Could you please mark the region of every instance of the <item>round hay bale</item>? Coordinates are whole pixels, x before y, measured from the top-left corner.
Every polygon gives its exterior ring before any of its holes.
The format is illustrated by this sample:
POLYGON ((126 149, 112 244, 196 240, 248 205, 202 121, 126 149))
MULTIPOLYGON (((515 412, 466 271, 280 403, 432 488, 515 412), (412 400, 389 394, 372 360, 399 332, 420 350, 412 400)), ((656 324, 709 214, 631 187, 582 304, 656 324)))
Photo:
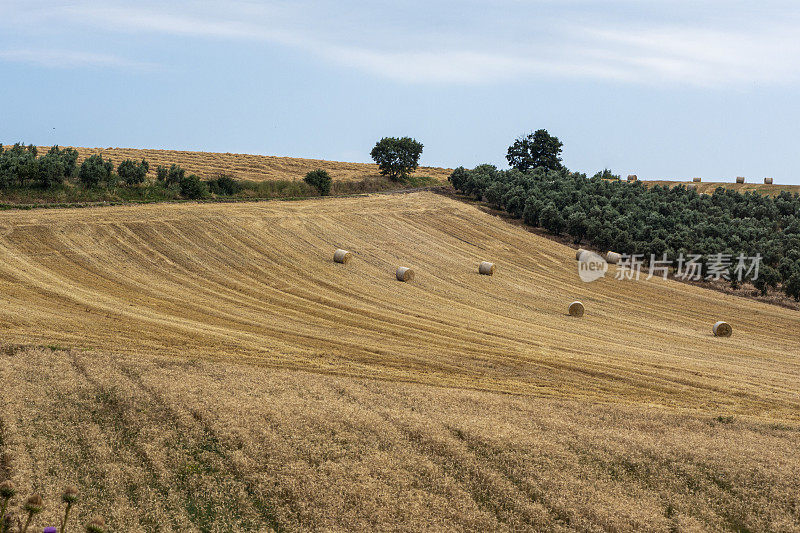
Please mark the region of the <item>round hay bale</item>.
POLYGON ((345 264, 350 261, 352 255, 349 251, 341 249, 337 249, 334 254, 334 262, 338 263, 345 264))
POLYGON ((632 174, 627 176, 627 181, 630 182, 634 182, 638 180, 638 176, 634 174, 632 174))
POLYGON ((773 178, 769 177, 768 178, 764 178, 764 184, 773 184, 773 178))
POLYGON ((479 266, 479 273, 483 275, 487 275, 492 276, 495 270, 495 265, 490 262, 482 261, 479 266))
POLYGON ((582 253, 588 251, 582 248, 579 248, 576 252, 576 260, 580 260, 581 256, 582 253))
POLYGON ((694 183, 699 183, 701 182, 701 178, 699 177, 694 177, 693 180, 694 183))
POLYGON ((736 178, 736 183, 741 184, 745 183, 745 177, 739 176, 737 177, 736 178))
POLYGON ((723 321, 719 321, 714 324, 712 329, 715 336, 722 337, 730 337, 732 334, 732 328, 730 324, 723 321))
POLYGON ((606 261, 610 264, 617 264, 621 261, 622 257, 621 254, 615 252, 609 251, 606 255, 606 261))
POLYGON ((407 267, 399 267, 396 271, 396 276, 397 280, 403 282, 410 281, 414 279, 414 272, 411 268, 407 267))
POLYGON ((582 317, 584 314, 584 305, 579 301, 574 301, 569 305, 568 312, 570 316, 577 317, 582 317))

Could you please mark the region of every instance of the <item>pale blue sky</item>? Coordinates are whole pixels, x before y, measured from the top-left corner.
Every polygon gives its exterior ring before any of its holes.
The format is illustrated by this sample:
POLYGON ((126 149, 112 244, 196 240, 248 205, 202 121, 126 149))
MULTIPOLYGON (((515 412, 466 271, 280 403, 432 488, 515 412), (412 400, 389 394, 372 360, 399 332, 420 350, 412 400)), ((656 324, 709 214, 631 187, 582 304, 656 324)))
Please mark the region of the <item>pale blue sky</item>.
POLYGON ((738 175, 800 184, 800 3, 787 1, 579 0, 409 1, 176 2, 0 1, 0 142, 182 149, 366 161, 378 137, 410 135, 424 143, 423 164, 470 167, 487 161, 505 167, 504 152, 516 136, 543 127, 565 142, 564 160, 569 168, 591 173, 606 167, 625 175, 633 172, 645 179, 701 177, 731 181, 738 175))

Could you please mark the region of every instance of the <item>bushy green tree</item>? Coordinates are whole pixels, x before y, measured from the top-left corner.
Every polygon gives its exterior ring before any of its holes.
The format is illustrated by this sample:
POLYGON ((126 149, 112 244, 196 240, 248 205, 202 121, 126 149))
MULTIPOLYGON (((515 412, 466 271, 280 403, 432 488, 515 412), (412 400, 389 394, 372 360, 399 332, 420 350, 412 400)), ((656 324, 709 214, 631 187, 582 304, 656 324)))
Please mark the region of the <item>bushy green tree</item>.
POLYGON ((66 166, 63 160, 58 153, 48 152, 48 154, 40 158, 38 162, 37 183, 40 187, 46 189, 54 187, 63 183, 65 178, 66 170, 66 166))
POLYGON ((566 224, 566 230, 569 235, 573 237, 576 244, 580 243, 586 235, 587 231, 587 225, 586 214, 581 210, 574 210, 567 215, 566 224))
POLYGON ((757 278, 751 282, 761 292, 762 296, 766 296, 770 288, 771 289, 776 289, 781 280, 780 273, 774 268, 768 265, 764 265, 760 270, 757 278))
POLYGON ((149 169, 149 163, 144 159, 139 163, 134 162, 133 160, 128 159, 118 164, 117 173, 119 176, 127 185, 132 186, 144 183, 149 169))
POLYGON ((304 178, 304 181, 309 185, 317 189, 320 195, 325 196, 330 195, 332 180, 327 171, 320 169, 308 172, 304 178))
POLYGON ((554 234, 561 234, 565 227, 566 223, 561 213, 553 202, 552 202, 545 206, 540 215, 540 221, 542 226, 550 232, 554 234))
POLYGON ((800 262, 796 262, 788 276, 784 282, 784 291, 786 295, 796 300, 800 301, 800 262))
POLYGON ((191 199, 200 199, 206 196, 208 192, 206 185, 201 181, 199 177, 191 173, 189 176, 183 176, 180 178, 179 185, 180 193, 184 198, 191 199))
POLYGON ((0 187, 5 188, 15 186, 23 187, 37 180, 38 173, 37 149, 34 145, 25 146, 20 143, 16 143, 12 147, 4 149, 0 156, 0 187))
POLYGON ((218 195, 232 196, 242 191, 242 184, 230 176, 225 174, 217 176, 217 178, 208 182, 209 189, 211 193, 218 195))
POLYGON ((384 137, 376 143, 371 152, 371 157, 378 164, 381 174, 387 176, 394 181, 404 180, 417 168, 419 159, 423 150, 423 144, 409 137, 396 138, 392 137, 384 137))
POLYGON ((178 186, 185 177, 185 170, 177 164, 171 164, 169 168, 158 165, 157 170, 157 180, 167 187, 178 186))
POLYGON ((452 185, 456 190, 462 190, 465 182, 469 177, 469 172, 463 166, 459 166, 452 172, 448 179, 452 185))
POLYGON ((540 129, 524 137, 518 138, 508 149, 506 158, 510 166, 523 172, 541 167, 547 170, 560 170, 562 167, 560 154, 563 145, 557 137, 551 135, 544 129, 540 129))
POLYGON ((105 161, 101 155, 95 154, 84 160, 80 167, 78 178, 83 185, 88 188, 93 188, 101 186, 107 186, 113 184, 113 164, 111 160, 105 161))
POLYGON ((77 168, 78 152, 73 148, 67 148, 61 149, 58 145, 54 145, 49 150, 45 157, 54 157, 61 161, 64 171, 63 178, 68 179, 74 176, 77 168))
POLYGON ((156 171, 157 181, 162 184, 166 182, 169 172, 169 168, 161 165, 157 165, 156 171))
POLYGON ((620 175, 613 174, 613 172, 609 169, 604 169, 603 171, 599 172, 592 176, 593 179, 620 180, 621 179, 620 175))

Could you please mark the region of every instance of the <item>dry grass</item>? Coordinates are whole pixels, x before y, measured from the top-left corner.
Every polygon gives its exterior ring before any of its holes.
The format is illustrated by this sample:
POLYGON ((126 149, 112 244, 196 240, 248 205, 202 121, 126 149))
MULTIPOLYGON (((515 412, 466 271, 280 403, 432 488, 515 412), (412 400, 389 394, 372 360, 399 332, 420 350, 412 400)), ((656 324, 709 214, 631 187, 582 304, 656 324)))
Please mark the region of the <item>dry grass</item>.
MULTIPOLYGON (((672 412, 645 406, 605 405, 315 374, 201 360, 26 349, 6 351, 0 358, 3 448, 13 454, 11 477, 27 491, 41 490, 48 501, 55 501, 64 482, 78 483, 85 498, 75 511, 80 522, 99 510, 117 531, 345 530, 712 531, 798 531, 800 500, 800 425, 672 412)), ((55 523, 56 511, 49 505, 38 524, 55 523)))
MULTIPOLYGON (((272 180, 298 180, 303 178, 307 172, 318 169, 327 170, 334 181, 356 181, 380 176, 377 165, 360 163, 352 163, 300 158, 241 154, 148 149, 114 148, 76 148, 79 153, 79 163, 91 155, 100 154, 106 159, 110 158, 116 165, 126 159, 138 160, 145 159, 150 163, 150 177, 154 179, 157 165, 179 164, 190 173, 194 173, 204 178, 213 178, 220 174, 227 174, 237 179, 257 181, 272 180)), ((453 170, 433 167, 421 167, 412 175, 417 176, 427 176, 445 181, 453 170)), ((49 147, 39 147, 43 154, 49 147)))
POLYGON ((607 279, 586 285, 578 279, 573 249, 536 236, 470 206, 430 193, 260 204, 160 205, 0 213, 0 324, 7 342, 65 345, 136 354, 159 353, 242 361, 325 372, 513 392, 732 410, 737 413, 800 419, 800 340, 796 334, 800 319, 796 312, 660 279, 636 282, 607 279), (579 326, 565 313, 566 305, 577 298, 593 310, 579 326), (714 338, 710 328, 718 319, 729 321, 737 333, 729 340, 714 338), (408 285, 394 281, 396 266, 413 265, 417 279, 408 285), (330 261, 332 253, 338 246, 350 250, 354 257, 346 269, 330 261), (480 276, 475 270, 476 260, 492 260, 499 268, 495 277, 480 276))
POLYGON ((0 330, 6 343, 70 346, 73 350, 7 350, 0 363, 0 443, 13 454, 9 475, 26 490, 42 490, 51 502, 66 483, 78 483, 119 530, 177 530, 188 524, 200 530, 505 530, 800 531, 800 343, 797 312, 666 280, 580 282, 572 248, 537 236, 469 205, 427 192, 401 195, 262 204, 162 205, 0 213, 0 330), (579 298, 592 311, 578 321, 564 313, 567 303, 579 298), (720 318, 734 325, 733 338, 714 338, 710 326, 720 318), (414 265, 414 283, 396 282, 393 271, 398 264, 414 265), (495 276, 480 276, 474 265, 485 258, 499 265, 495 276), (354 253, 348 266, 332 263, 331 255, 338 246, 354 253))

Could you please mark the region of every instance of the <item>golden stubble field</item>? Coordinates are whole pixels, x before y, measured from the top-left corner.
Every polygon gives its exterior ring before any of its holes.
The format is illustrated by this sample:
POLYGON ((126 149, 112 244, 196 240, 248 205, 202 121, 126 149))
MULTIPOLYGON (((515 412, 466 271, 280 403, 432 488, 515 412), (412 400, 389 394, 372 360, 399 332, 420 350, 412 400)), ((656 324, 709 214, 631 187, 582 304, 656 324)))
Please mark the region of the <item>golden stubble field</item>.
MULTIPOLYGON (((127 159, 138 161, 145 159, 150 163, 149 177, 155 179, 157 165, 167 166, 177 163, 189 173, 194 173, 205 179, 211 179, 225 173, 237 179, 257 181, 272 180, 301 180, 308 171, 319 169, 327 170, 334 181, 356 181, 380 176, 377 165, 365 163, 357 163, 288 157, 247 154, 205 152, 190 151, 124 148, 97 148, 75 147, 79 154, 78 164, 91 155, 100 155, 105 159, 111 159, 115 166, 127 159)), ((431 177, 445 181, 453 170, 434 167, 421 167, 412 175, 431 177)), ((45 153, 50 147, 39 147, 40 153, 45 153)))
POLYGON ((506 530, 795 531, 800 529, 800 319, 797 312, 665 280, 580 282, 572 250, 460 202, 430 192, 341 199, 245 204, 191 204, 0 212, 0 330, 5 346, 0 366, 2 468, 0 475, 55 498, 62 483, 75 482, 120 530, 506 530), (734 336, 714 339, 710 326, 719 318, 732 323, 734 336), (393 274, 399 264, 415 268, 415 281, 398 283, 393 274), (331 262, 335 247, 350 249, 355 256, 347 266, 331 262), (575 298, 587 305, 583 319, 569 318, 565 308, 575 298), (481 259, 497 263, 492 278, 476 274, 481 259))
POLYGON ((775 183, 771 184, 766 184, 761 180, 754 179, 742 184, 727 182, 703 181, 699 183, 694 183, 690 181, 653 180, 643 181, 644 185, 653 186, 657 185, 673 187, 678 185, 691 186, 695 188, 699 194, 712 194, 717 188, 721 187, 743 193, 751 192, 766 196, 776 196, 783 191, 787 191, 794 194, 800 192, 800 186, 796 185, 775 183))

